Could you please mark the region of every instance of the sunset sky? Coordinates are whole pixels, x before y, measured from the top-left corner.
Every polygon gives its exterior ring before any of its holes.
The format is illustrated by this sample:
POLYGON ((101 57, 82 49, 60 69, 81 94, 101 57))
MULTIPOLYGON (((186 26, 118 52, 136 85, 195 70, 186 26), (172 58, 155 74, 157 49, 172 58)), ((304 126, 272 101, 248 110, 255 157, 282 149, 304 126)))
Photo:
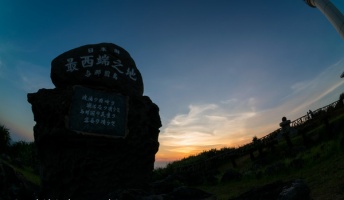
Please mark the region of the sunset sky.
MULTIPOLYGON (((142 75, 144 84, 144 95, 149 96, 159 107, 163 126, 159 137, 160 147, 156 157, 158 165, 214 148, 234 147, 251 141, 253 136, 261 137, 277 129, 283 115, 292 120, 306 114, 309 109, 313 110, 338 100, 340 93, 344 92, 344 79, 339 78, 344 69, 344 42, 331 24, 318 9, 309 7, 301 0, 265 0, 261 1, 253 0, 240 1, 236 0, 128 0, 72 1, 2 0, 0 6, 0 123, 9 128, 13 140, 33 141, 33 127, 35 123, 26 95, 35 92, 41 88, 54 88, 50 78, 51 60, 66 51, 83 45, 107 42, 119 45, 130 53, 142 75)), ((331 0, 343 13, 344 9, 344 0, 331 0)))

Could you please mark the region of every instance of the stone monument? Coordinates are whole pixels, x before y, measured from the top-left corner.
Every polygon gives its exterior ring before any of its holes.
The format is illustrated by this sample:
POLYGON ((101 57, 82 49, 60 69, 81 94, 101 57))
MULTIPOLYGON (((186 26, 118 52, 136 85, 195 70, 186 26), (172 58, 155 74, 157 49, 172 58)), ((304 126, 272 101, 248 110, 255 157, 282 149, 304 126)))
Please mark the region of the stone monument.
POLYGON ((158 107, 147 96, 143 96, 143 83, 141 75, 129 53, 118 45, 108 43, 81 46, 66 52, 53 59, 51 69, 51 78, 56 88, 52 89, 41 89, 37 92, 28 94, 28 102, 32 104, 32 109, 36 123, 34 127, 34 137, 37 148, 40 165, 40 174, 42 185, 40 198, 51 199, 104 199, 113 197, 116 192, 122 190, 133 190, 149 191, 151 174, 154 168, 155 155, 159 147, 158 137, 161 124, 158 107))

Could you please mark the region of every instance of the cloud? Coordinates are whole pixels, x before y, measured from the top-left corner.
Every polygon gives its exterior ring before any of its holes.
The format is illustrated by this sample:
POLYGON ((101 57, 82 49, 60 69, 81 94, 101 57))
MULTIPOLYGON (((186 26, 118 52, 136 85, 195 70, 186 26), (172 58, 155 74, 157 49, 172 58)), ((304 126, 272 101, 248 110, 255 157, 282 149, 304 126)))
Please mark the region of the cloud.
POLYGON ((35 92, 40 89, 43 88, 52 88, 54 87, 50 79, 50 73, 49 68, 45 68, 28 62, 22 61, 21 61, 16 65, 17 72, 19 79, 18 86, 26 92, 35 92))
POLYGON ((312 83, 313 82, 307 81, 302 81, 304 82, 299 82, 292 85, 291 88, 295 94, 296 93, 299 92, 309 87, 312 83))
POLYGON ((317 76, 312 79, 296 83, 290 86, 292 92, 279 101, 275 106, 260 109, 258 105, 265 99, 264 95, 245 99, 233 98, 226 100, 219 101, 219 103, 199 104, 191 104, 188 108, 188 112, 178 114, 171 120, 167 123, 166 128, 162 130, 159 139, 161 147, 157 155, 157 160, 178 159, 201 152, 208 149, 225 147, 235 147, 250 142, 253 136, 263 137, 279 128, 279 124, 283 116, 287 116, 288 119, 294 120, 305 115, 309 109, 316 109, 336 101, 339 96, 339 92, 344 83, 343 79, 338 78, 343 67, 343 60, 342 60, 326 68, 317 76))
POLYGON ((344 60, 343 59, 339 61, 323 70, 320 74, 313 79, 305 82, 296 83, 291 86, 293 92, 285 98, 287 101, 286 105, 290 106, 289 115, 296 115, 306 111, 306 110, 319 108, 335 101, 339 96, 339 92, 344 82, 339 76, 344 64, 344 60))
POLYGON ((222 104, 230 104, 234 103, 238 101, 236 98, 233 98, 231 99, 220 101, 222 104))
MULTIPOLYGON (((290 119, 294 120, 305 115, 309 109, 314 110, 327 105, 339 99, 339 95, 343 90, 344 81, 339 78, 340 71, 343 69, 344 60, 341 60, 326 68, 318 75, 312 79, 296 83, 290 86, 292 92, 284 97, 276 107, 271 107, 267 109, 259 111, 253 120, 254 127, 258 130, 269 130, 262 127, 270 127, 271 132, 279 127, 275 125, 281 120, 284 115, 290 119)), ((258 136, 264 133, 262 132, 257 132, 258 136)))
POLYGON ((11 64, 12 68, 6 67, 10 65, 9 64, 0 59, 0 78, 5 80, 9 84, 26 92, 26 93, 31 92, 35 92, 39 89, 44 88, 54 88, 50 78, 50 68, 44 67, 25 61, 19 61, 11 64))
POLYGON ((254 102, 251 98, 238 104, 236 100, 222 101, 224 103, 214 104, 210 104, 190 105, 187 114, 178 114, 170 121, 160 135, 159 141, 160 141, 162 147, 157 156, 158 159, 162 159, 165 157, 176 157, 181 158, 188 155, 198 153, 205 149, 218 148, 238 145, 238 144, 250 139, 245 130, 246 121, 255 115, 254 109, 252 109, 252 105, 254 102), (241 108, 236 107, 239 105, 241 108))

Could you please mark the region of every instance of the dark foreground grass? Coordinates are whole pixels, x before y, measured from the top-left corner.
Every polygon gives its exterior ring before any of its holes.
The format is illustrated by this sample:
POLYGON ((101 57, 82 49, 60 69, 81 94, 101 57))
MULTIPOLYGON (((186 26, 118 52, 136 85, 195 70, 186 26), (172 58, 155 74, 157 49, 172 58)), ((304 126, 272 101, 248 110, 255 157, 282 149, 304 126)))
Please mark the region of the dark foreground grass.
MULTIPOLYGON (((343 137, 342 133, 331 140, 325 141, 306 150, 299 154, 294 158, 282 158, 274 162, 284 163, 286 166, 290 166, 290 161, 297 159, 302 159, 303 161, 302 167, 295 168, 289 167, 283 169, 275 175, 263 175, 260 179, 255 175, 250 174, 250 170, 252 164, 247 156, 238 161, 240 166, 235 169, 244 174, 242 180, 226 183, 222 183, 212 186, 199 186, 199 188, 211 193, 216 194, 219 200, 225 200, 236 197, 241 194, 253 188, 256 188, 279 180, 286 181, 296 179, 303 179, 310 188, 312 200, 329 200, 344 199, 344 150, 340 143, 343 137)), ((220 170, 228 169, 228 165, 222 167, 220 170)), ((264 172, 264 167, 260 171, 264 172)))
POLYGON ((24 176, 26 180, 37 186, 40 186, 41 182, 39 176, 36 174, 35 174, 33 169, 29 167, 23 166, 25 167, 18 167, 12 164, 11 163, 0 159, 0 161, 1 161, 7 164, 13 168, 16 172, 24 176))

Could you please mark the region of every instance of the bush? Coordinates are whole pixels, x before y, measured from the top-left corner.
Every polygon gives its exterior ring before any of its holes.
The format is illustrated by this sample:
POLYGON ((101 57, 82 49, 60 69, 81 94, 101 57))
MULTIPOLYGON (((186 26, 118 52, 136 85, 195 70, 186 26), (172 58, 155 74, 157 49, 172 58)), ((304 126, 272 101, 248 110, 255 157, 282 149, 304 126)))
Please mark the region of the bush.
POLYGON ((8 130, 5 126, 1 125, 0 126, 0 154, 7 154, 8 152, 11 140, 10 136, 9 129, 8 130))
POLYGON ((11 157, 17 161, 21 163, 20 164, 34 168, 35 168, 36 162, 36 151, 34 142, 32 142, 18 141, 11 145, 10 148, 9 152, 11 157))

